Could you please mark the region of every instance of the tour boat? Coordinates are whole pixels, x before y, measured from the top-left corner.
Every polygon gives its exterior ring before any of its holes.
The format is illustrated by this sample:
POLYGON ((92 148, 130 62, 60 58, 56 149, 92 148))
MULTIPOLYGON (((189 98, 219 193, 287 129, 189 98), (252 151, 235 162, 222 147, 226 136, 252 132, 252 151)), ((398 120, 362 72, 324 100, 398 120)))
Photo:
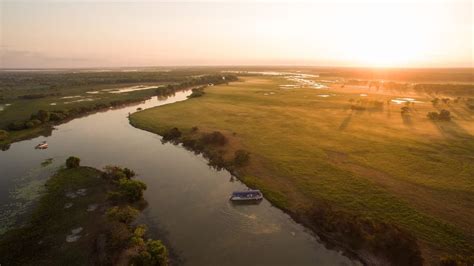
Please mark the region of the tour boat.
POLYGON ((231 197, 230 200, 233 201, 258 201, 263 199, 263 196, 260 190, 249 190, 245 191, 239 191, 233 192, 231 197))
POLYGON ((36 149, 47 149, 48 147, 48 143, 47 145, 46 141, 43 142, 35 146, 36 149))

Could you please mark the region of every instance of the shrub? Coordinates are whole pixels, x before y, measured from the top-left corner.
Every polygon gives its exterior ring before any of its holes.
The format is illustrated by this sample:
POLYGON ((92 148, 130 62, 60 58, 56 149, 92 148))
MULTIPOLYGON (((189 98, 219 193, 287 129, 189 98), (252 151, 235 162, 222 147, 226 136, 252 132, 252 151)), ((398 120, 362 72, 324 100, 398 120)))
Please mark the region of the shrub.
POLYGON ((41 124, 42 122, 40 120, 36 119, 31 119, 33 120, 30 120, 25 123, 25 127, 28 128, 33 128, 41 124))
POLYGON ((21 121, 16 121, 14 122, 13 122, 8 125, 8 129, 13 130, 22 130, 26 128, 25 123, 21 121))
POLYGON ((76 168, 80 166, 80 159, 76 157, 72 156, 70 156, 66 161, 66 167, 70 169, 72 168, 76 168))
POLYGON ((191 96, 190 94, 188 97, 189 98, 194 98, 203 96, 205 93, 203 89, 204 88, 195 88, 193 89, 192 90, 191 96))
POLYGON ((240 167, 246 165, 248 162, 250 157, 250 153, 244 150, 236 150, 234 154, 234 165, 235 165, 240 167))
POLYGON ((142 265, 147 266, 149 265, 165 266, 169 265, 169 256, 168 251, 161 241, 157 240, 153 240, 149 239, 146 243, 146 248, 139 253, 139 254, 132 258, 132 265, 142 265))
POLYGON ((121 222, 116 221, 112 221, 107 224, 106 230, 106 248, 109 253, 114 253, 123 248, 130 242, 127 241, 131 238, 131 233, 126 224, 121 222))
POLYGON ((195 150, 197 145, 197 141, 194 139, 185 137, 184 139, 183 137, 182 143, 184 147, 191 150, 195 150))
POLYGON ((65 113, 59 112, 52 112, 50 115, 50 120, 53 121, 60 121, 64 120, 67 116, 65 113))
POLYGON ((227 138, 222 133, 218 131, 213 131, 215 132, 204 134, 201 138, 201 140, 204 144, 219 145, 221 146, 226 144, 227 142, 227 138))
POLYGON ((216 169, 220 170, 225 167, 225 166, 229 164, 226 161, 223 156, 223 151, 218 151, 212 152, 214 151, 207 151, 209 152, 205 153, 205 157, 209 160, 208 165, 216 169))
POLYGON ((449 111, 444 109, 439 112, 440 113, 434 112, 429 112, 427 115, 428 118, 434 121, 450 121, 451 119, 451 115, 449 111))
POLYGON ((0 141, 5 140, 8 136, 8 132, 4 130, 0 130, 0 141))
POLYGON ((131 245, 133 246, 137 246, 142 247, 146 244, 145 243, 143 238, 147 230, 147 227, 144 225, 138 225, 134 230, 133 235, 131 239, 131 245))
POLYGON ((128 206, 122 207, 115 206, 108 209, 106 213, 107 217, 112 221, 123 223, 128 225, 138 216, 139 212, 138 210, 127 205, 128 206))
POLYGON ((131 180, 126 178, 123 178, 119 180, 118 187, 119 191, 118 191, 122 197, 124 199, 130 202, 134 202, 139 200, 142 199, 143 195, 143 191, 147 188, 145 184, 143 182, 135 180, 131 180))
POLYGON ((104 172, 102 176, 104 178, 108 180, 117 181, 123 178, 131 178, 135 173, 131 170, 127 168, 123 169, 121 167, 110 165, 109 165, 104 168, 104 172))
POLYGON ((180 138, 182 134, 179 129, 175 127, 169 130, 163 134, 163 140, 165 141, 169 141, 174 140, 180 138))
POLYGON ((50 119, 50 112, 43 110, 39 110, 35 116, 35 118, 36 118, 42 122, 45 123, 43 122, 48 122, 50 119))

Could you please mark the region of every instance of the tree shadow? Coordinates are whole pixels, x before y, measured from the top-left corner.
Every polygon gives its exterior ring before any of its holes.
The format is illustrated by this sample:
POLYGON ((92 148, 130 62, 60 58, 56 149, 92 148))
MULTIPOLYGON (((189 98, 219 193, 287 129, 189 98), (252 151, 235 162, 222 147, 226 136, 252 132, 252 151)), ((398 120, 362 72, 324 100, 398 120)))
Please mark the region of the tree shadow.
MULTIPOLYGON (((457 117, 467 121, 471 121, 473 120, 473 116, 470 114, 466 112, 462 112, 451 106, 449 106, 449 111, 455 114, 457 117)), ((463 111, 465 111, 467 110, 463 108, 463 111)))
POLYGON ((349 125, 352 119, 353 113, 352 111, 347 117, 343 120, 338 129, 341 131, 345 130, 349 125))
POLYGON ((409 127, 413 127, 413 123, 411 115, 407 114, 403 114, 403 112, 401 115, 404 125, 409 127))
POLYGON ((387 110, 386 114, 387 112, 387 118, 391 118, 392 110, 391 111, 391 107, 392 106, 388 105, 387 110))
POLYGON ((452 121, 432 121, 432 122, 443 136, 450 138, 473 138, 474 136, 467 131, 454 121, 450 120, 452 121))

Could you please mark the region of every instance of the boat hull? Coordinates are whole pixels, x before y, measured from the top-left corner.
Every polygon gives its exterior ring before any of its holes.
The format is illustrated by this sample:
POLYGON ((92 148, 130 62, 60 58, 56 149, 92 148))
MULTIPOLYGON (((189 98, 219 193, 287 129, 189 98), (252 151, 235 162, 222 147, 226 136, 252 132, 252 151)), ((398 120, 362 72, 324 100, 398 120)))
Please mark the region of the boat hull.
POLYGON ((230 198, 231 201, 236 202, 257 202, 262 200, 264 198, 263 197, 262 193, 258 190, 252 190, 248 191, 234 192, 230 198))

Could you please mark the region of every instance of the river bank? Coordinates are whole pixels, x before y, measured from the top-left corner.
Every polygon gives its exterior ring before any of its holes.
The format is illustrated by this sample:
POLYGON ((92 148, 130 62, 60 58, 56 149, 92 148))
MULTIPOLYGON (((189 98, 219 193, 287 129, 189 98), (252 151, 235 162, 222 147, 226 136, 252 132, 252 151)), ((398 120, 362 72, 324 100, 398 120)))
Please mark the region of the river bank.
POLYGON ((159 240, 145 240, 146 227, 142 225, 136 225, 134 221, 140 211, 146 204, 142 195, 146 185, 141 182, 133 180, 134 172, 126 168, 108 166, 104 172, 91 167, 79 166, 79 159, 71 156, 66 163, 66 168, 62 168, 46 182, 44 191, 28 222, 23 226, 9 231, 0 237, 0 263, 8 265, 102 265, 108 264, 119 265, 127 265, 132 261, 156 261, 151 265, 168 265, 168 251, 159 240))

